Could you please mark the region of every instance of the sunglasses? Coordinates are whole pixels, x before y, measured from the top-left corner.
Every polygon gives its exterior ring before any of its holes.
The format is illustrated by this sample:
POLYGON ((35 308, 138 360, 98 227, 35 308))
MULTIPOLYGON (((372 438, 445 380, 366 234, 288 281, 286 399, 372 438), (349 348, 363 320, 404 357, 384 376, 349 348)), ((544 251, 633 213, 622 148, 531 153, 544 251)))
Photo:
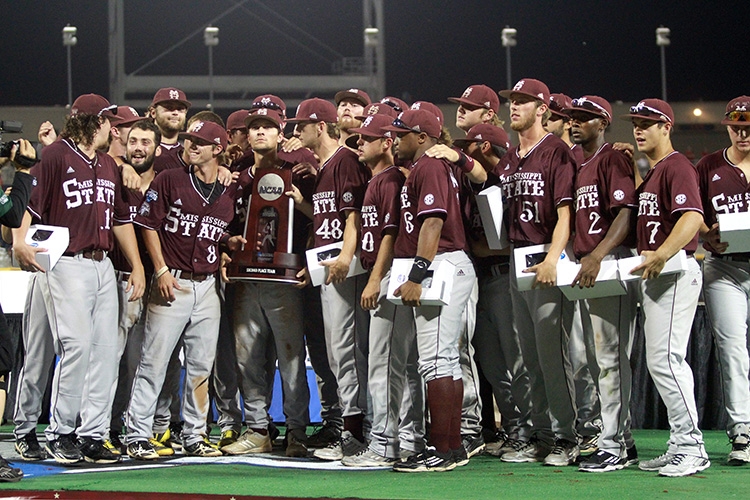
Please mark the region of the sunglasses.
POLYGON ((283 107, 278 104, 271 101, 266 102, 260 101, 258 102, 254 102, 250 105, 252 109, 257 109, 264 108, 269 109, 276 110, 283 113, 283 107))
POLYGON ((417 128, 414 128, 409 126, 403 122, 400 118, 396 118, 393 122, 392 124, 393 126, 401 129, 405 129, 409 132, 420 134, 423 132, 417 128))
POLYGON ((671 123, 671 120, 668 115, 667 115, 661 111, 649 106, 644 105, 643 103, 638 103, 640 104, 630 107, 630 113, 645 117, 652 116, 657 116, 664 121, 671 123))
MULTIPOLYGON (((583 98, 573 99, 572 103, 575 108, 579 108, 583 110, 591 112, 598 115, 603 114, 609 121, 611 118, 610 113, 604 108, 595 102, 582 97, 583 98)), ((632 113, 632 107, 631 110, 632 113)))
POLYGON ((732 111, 725 114, 726 118, 731 121, 744 122, 750 122, 750 111, 732 111))
POLYGON ((380 101, 380 102, 389 106, 395 110, 399 112, 403 111, 403 110, 400 105, 399 105, 395 102, 391 101, 387 99, 384 99, 380 101))

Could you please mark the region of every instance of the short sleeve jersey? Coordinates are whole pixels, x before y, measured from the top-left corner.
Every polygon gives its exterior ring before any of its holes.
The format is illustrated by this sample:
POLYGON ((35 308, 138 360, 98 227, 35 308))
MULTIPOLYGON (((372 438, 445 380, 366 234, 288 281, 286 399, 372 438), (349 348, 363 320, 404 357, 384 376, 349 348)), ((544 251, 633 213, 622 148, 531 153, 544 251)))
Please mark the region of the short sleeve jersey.
POLYGON ((371 175, 369 169, 358 161, 356 153, 344 147, 339 147, 335 153, 321 166, 317 176, 314 193, 312 198, 313 214, 314 246, 318 247, 342 241, 344 232, 346 212, 350 210, 361 210, 362 204, 367 183, 371 175))
POLYGON ((161 153, 159 156, 155 157, 153 166, 155 173, 159 173, 165 170, 179 168, 185 168, 186 164, 182 159, 182 153, 184 150, 184 146, 180 143, 168 145, 160 143, 161 153))
MULTIPOLYGON (((135 219, 139 208, 142 204, 145 196, 140 191, 134 191, 121 186, 122 195, 129 208, 128 217, 124 219, 115 219, 115 224, 132 223, 135 219)), ((132 268, 116 243, 110 256, 114 267, 117 271, 127 272, 131 272, 132 268)), ((153 273, 153 267, 149 258, 148 258, 144 243, 140 235, 140 231, 136 231, 136 235, 138 243, 139 251, 146 274, 149 275, 153 273)))
POLYGON ((632 208, 636 206, 636 200, 633 168, 624 154, 613 149, 609 143, 604 143, 592 157, 582 163, 577 172, 575 188, 575 232, 574 251, 578 259, 592 252, 605 237, 619 210, 624 207, 632 208))
POLYGON ((219 266, 219 251, 218 244, 233 216, 235 199, 238 194, 237 184, 227 187, 217 184, 216 188, 223 190, 218 199, 211 203, 204 197, 190 172, 182 169, 170 169, 159 173, 146 192, 144 201, 135 219, 135 223, 152 230, 158 231, 164 259, 167 266, 172 269, 204 274, 210 274, 216 272, 219 266))
POLYGON ((394 255, 398 258, 415 257, 422 225, 425 219, 432 217, 440 217, 444 221, 438 248, 438 253, 462 250, 467 249, 459 197, 459 184, 448 161, 423 155, 415 163, 401 190, 401 226, 395 244, 394 255))
POLYGON ((551 242, 553 233, 558 220, 557 208, 561 203, 573 200, 573 190, 575 171, 575 162, 571 155, 569 146, 552 134, 547 134, 521 158, 517 145, 505 155, 495 171, 500 178, 503 190, 503 195, 508 201, 508 208, 507 212, 510 241, 517 245, 543 244, 551 242))
POLYGON ((727 148, 706 156, 700 160, 696 167, 699 177, 699 184, 704 212, 704 220, 709 228, 718 221, 718 214, 740 213, 750 211, 750 185, 743 171, 732 163, 727 156, 727 148))
POLYGON ((365 194, 361 215, 362 219, 362 235, 360 261, 365 269, 372 269, 376 261, 383 235, 386 229, 399 227, 400 211, 400 193, 406 177, 397 166, 390 166, 373 177, 368 184, 365 194))
MULTIPOLYGON (((664 243, 682 214, 687 211, 703 212, 699 189, 698 174, 696 169, 684 155, 674 151, 656 164, 647 174, 637 191, 639 205, 636 224, 637 248, 639 253, 645 250, 656 250, 664 243)), ((684 248, 686 252, 692 253, 697 249, 698 237, 697 233, 684 248)))
POLYGON ((32 192, 28 209, 42 224, 69 227, 70 240, 67 252, 75 253, 83 250, 98 249, 111 251, 115 242, 111 229, 115 219, 126 220, 129 214, 128 207, 121 196, 121 178, 114 159, 104 153, 97 152, 93 159, 88 158, 71 140, 61 139, 45 148, 42 161, 30 171, 37 180, 37 186, 32 192))

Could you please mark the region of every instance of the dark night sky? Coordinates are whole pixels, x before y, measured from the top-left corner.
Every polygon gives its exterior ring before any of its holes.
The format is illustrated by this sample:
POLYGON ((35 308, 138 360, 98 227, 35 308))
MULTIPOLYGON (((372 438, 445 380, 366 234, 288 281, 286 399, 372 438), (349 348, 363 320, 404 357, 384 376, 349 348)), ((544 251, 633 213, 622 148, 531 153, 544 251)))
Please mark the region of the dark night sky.
MULTIPOLYGON (((438 102, 460 94, 469 83, 485 83, 500 91, 505 85, 505 51, 500 42, 500 31, 506 24, 518 29, 518 46, 512 50, 513 81, 525 76, 543 79, 553 91, 576 96, 589 93, 627 102, 660 95, 660 60, 654 32, 660 23, 672 29, 671 44, 666 50, 669 100, 727 100, 750 91, 748 87, 748 3, 740 2, 616 0, 548 1, 505 1, 385 0, 388 94, 438 102)), ((108 94, 107 0, 0 0, 3 76, 0 80, 0 105, 52 105, 65 103, 67 94, 65 49, 61 41, 61 28, 67 23, 78 27, 78 45, 73 48, 73 95, 89 92, 108 94)), ((362 9, 360 0, 253 0, 214 23, 221 29, 219 46, 214 50, 215 74, 326 74, 337 55, 358 56, 362 54, 362 9), (294 28, 294 24, 332 48, 327 49, 294 28), (292 24, 288 24, 264 6, 270 5, 292 24)), ((195 30, 201 33, 140 74, 207 74, 207 54, 201 34, 203 25, 235 4, 239 0, 126 0, 126 71, 131 71, 195 30)))

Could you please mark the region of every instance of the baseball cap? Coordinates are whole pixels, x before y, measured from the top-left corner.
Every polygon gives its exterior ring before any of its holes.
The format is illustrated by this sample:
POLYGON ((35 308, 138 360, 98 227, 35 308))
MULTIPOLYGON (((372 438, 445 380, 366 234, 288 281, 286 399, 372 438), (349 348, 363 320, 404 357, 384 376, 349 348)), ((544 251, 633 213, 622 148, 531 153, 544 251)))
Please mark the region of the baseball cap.
POLYGON ((191 103, 187 100, 186 95, 183 91, 172 87, 168 87, 159 89, 154 96, 151 105, 153 107, 160 103, 168 101, 174 101, 179 102, 188 108, 191 108, 191 103))
POLYGON ((360 89, 352 88, 347 90, 343 90, 336 93, 334 99, 337 107, 343 99, 352 99, 358 102, 363 106, 366 106, 372 102, 368 94, 364 91, 360 89))
POLYGON ((375 103, 367 105, 364 109, 363 114, 356 116, 357 119, 362 120, 369 116, 374 115, 385 115, 394 118, 398 116, 399 111, 389 105, 381 103, 375 103))
POLYGON ((571 104, 564 112, 568 114, 574 111, 581 111, 605 119, 610 123, 612 119, 612 109, 610 103, 602 97, 590 95, 572 99, 571 104))
POLYGON ((499 100, 496 92, 486 85, 471 85, 464 91, 461 97, 452 97, 448 98, 448 101, 471 106, 482 107, 487 109, 491 109, 498 113, 499 107, 499 100))
POLYGON ((508 151, 511 147, 508 135, 503 128, 493 125, 485 123, 481 123, 473 126, 468 132, 466 138, 462 139, 457 139, 453 141, 456 146, 460 148, 464 148, 468 144, 472 142, 480 142, 487 141, 494 146, 498 146, 503 148, 508 151))
POLYGON ((424 101, 417 101, 409 108, 413 110, 421 109, 429 112, 433 114, 437 118, 441 128, 444 124, 444 116, 441 109, 436 105, 430 102, 424 101))
POLYGON ((721 125, 750 126, 750 96, 744 96, 744 95, 734 99, 727 104, 726 109, 725 119, 721 121, 721 125))
POLYGON ((297 108, 297 113, 295 117, 286 121, 291 123, 295 123, 308 121, 313 122, 318 122, 337 123, 337 118, 336 108, 331 102, 318 98, 313 98, 302 101, 297 108))
POLYGON ((246 117, 249 115, 250 111, 246 109, 241 109, 231 113, 227 119, 226 124, 226 129, 229 131, 237 129, 242 129, 246 127, 245 122, 246 117))
POLYGON ((266 108, 258 108, 252 110, 249 115, 245 116, 244 123, 249 128, 253 122, 264 119, 272 122, 280 129, 284 121, 284 117, 279 110, 266 108))
POLYGON ((624 120, 629 120, 633 118, 641 118, 673 124, 674 120, 674 115, 671 106, 666 102, 662 100, 654 98, 651 98, 642 100, 637 104, 630 108, 630 113, 621 116, 624 120))
POLYGON ((385 114, 376 114, 365 117, 361 127, 350 129, 350 132, 363 135, 370 137, 378 137, 383 138, 388 137, 392 137, 392 132, 383 128, 389 126, 394 122, 393 118, 385 114))
POLYGON ((528 96, 541 101, 545 104, 550 105, 550 93, 546 84, 538 80, 529 78, 524 78, 517 82, 512 89, 500 91, 499 95, 507 99, 510 99, 512 94, 519 94, 528 96))
POLYGON ((390 126, 383 127, 383 131, 400 132, 406 132, 425 133, 429 136, 435 138, 439 138, 441 133, 441 127, 436 116, 432 113, 423 109, 411 109, 403 112, 394 120, 390 126))
POLYGON ((557 116, 566 120, 569 118, 567 114, 565 114, 565 110, 572 106, 572 99, 568 96, 559 92, 554 94, 550 94, 549 108, 552 114, 557 116))
POLYGON ((110 104, 107 99, 97 94, 85 94, 78 97, 71 106, 70 115, 84 114, 100 116, 104 116, 108 118, 113 118, 117 113, 118 109, 116 105, 110 104))
POLYGON ((391 96, 386 96, 381 99, 380 103, 386 104, 392 108, 396 110, 397 113, 409 109, 409 105, 401 99, 391 96))
POLYGON ((227 149, 227 134, 223 127, 213 122, 203 121, 197 121, 193 123, 188 131, 179 134, 179 139, 196 139, 201 140, 219 145, 221 145, 224 151, 227 149))
POLYGON ((261 95, 253 99, 251 106, 251 110, 261 108, 265 108, 274 109, 280 112, 283 117, 286 117, 286 105, 284 101, 279 97, 275 95, 269 94, 261 95))
POLYGON ((128 106, 118 106, 116 116, 110 118, 110 125, 118 127, 131 125, 142 118, 139 114, 137 110, 132 107, 128 106))

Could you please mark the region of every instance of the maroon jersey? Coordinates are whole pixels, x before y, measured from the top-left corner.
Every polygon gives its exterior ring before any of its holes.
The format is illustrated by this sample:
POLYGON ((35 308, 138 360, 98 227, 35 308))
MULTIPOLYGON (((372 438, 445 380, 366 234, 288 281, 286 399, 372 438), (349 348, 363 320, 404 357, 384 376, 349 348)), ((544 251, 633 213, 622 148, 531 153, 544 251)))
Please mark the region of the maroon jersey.
POLYGON ((313 195, 313 210, 314 246, 318 247, 337 242, 342 241, 344 232, 346 212, 350 210, 360 210, 363 202, 366 186, 371 174, 368 168, 358 162, 357 154, 347 148, 339 147, 337 151, 322 165, 316 178, 315 191, 313 195))
POLYGON ((376 261, 383 235, 386 229, 393 228, 398 228, 400 215, 400 193, 406 177, 397 166, 390 166, 373 177, 367 186, 362 207, 362 235, 360 261, 365 269, 372 269, 376 261))
POLYGON ((522 246, 550 243, 557 221, 557 206, 564 202, 573 200, 573 187, 575 172, 575 162, 571 155, 569 146, 552 134, 546 134, 522 159, 518 151, 519 146, 512 148, 503 158, 495 172, 501 179, 504 198, 508 200, 509 239, 516 245, 522 246))
MULTIPOLYGON (((697 170, 683 154, 674 151, 658 162, 647 174, 637 191, 639 203, 636 227, 637 247, 639 253, 645 250, 655 250, 661 246, 671 232, 683 212, 690 211, 703 212, 700 194, 697 170)), ((698 232, 684 248, 687 253, 692 254, 697 249, 698 232)))
POLYGON ((584 162, 585 158, 585 153, 582 148, 579 144, 575 144, 570 147, 570 151, 573 158, 576 163, 576 165, 580 165, 584 162))
POLYGON ((240 195, 240 188, 236 183, 228 188, 217 184, 216 189, 221 189, 222 193, 214 202, 209 204, 190 172, 182 169, 169 169, 159 174, 152 183, 146 193, 144 201, 134 222, 148 229, 158 231, 165 263, 171 269, 203 274, 210 274, 216 272, 219 266, 219 253, 218 244, 234 214, 235 197, 240 195))
POLYGON ((591 253, 605 237, 619 210, 624 207, 636 207, 636 200, 633 169, 631 163, 624 154, 613 149, 609 143, 605 143, 587 160, 580 165, 576 178, 575 230, 574 253, 580 258, 591 253))
MULTIPOLYGON (((116 223, 120 224, 133 222, 144 199, 144 195, 139 191, 134 191, 122 186, 121 189, 122 196, 129 208, 128 217, 121 219, 115 219, 116 223)), ((110 255, 113 265, 116 270, 128 273, 132 271, 132 268, 125 257, 118 244, 115 245, 110 255)), ((153 274, 153 266, 148 256, 139 230, 135 230, 139 249, 139 253, 147 275, 153 274)))
POLYGON ((415 257, 420 233, 424 219, 431 217, 440 217, 444 220, 437 253, 466 250, 466 243, 459 197, 459 184, 448 161, 423 155, 414 163, 411 171, 401 191, 401 227, 395 243, 395 257, 402 258, 415 257))
MULTIPOLYGON (((312 152, 306 148, 300 148, 294 151, 286 152, 279 147, 277 154, 278 158, 294 165, 301 163, 309 163, 314 166, 317 171, 318 168, 318 161, 312 152)), ((254 166, 254 153, 252 149, 248 148, 241 157, 236 160, 231 164, 230 169, 233 172, 240 172, 254 166)))
POLYGON ((737 213, 750 211, 750 186, 743 171, 730 162, 727 155, 727 148, 713 153, 702 158, 696 166, 699 177, 699 182, 705 222, 709 228, 718 221, 717 215, 721 213, 737 213))
POLYGON ((69 227, 70 241, 66 252, 71 253, 92 249, 112 250, 114 243, 112 228, 114 219, 124 220, 128 219, 128 207, 120 195, 121 177, 115 161, 105 153, 97 152, 94 158, 90 160, 70 139, 63 139, 45 147, 42 161, 31 170, 37 181, 37 187, 33 189, 28 209, 42 224, 69 227))
POLYGON ((168 169, 181 168, 186 168, 187 166, 182 158, 182 153, 185 149, 181 143, 171 144, 160 143, 161 154, 155 157, 153 167, 156 174, 168 169))

